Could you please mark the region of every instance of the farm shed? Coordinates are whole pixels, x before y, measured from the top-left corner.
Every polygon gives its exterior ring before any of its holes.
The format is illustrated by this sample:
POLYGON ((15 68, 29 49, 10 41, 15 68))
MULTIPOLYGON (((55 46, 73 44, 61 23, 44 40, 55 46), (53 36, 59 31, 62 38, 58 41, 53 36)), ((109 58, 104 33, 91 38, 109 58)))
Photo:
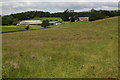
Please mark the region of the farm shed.
POLYGON ((58 25, 62 24, 62 22, 56 21, 49 21, 49 24, 52 25, 58 25))
POLYGON ((37 26, 42 24, 42 21, 38 20, 24 20, 26 21, 22 21, 18 24, 16 25, 25 26, 37 26))
POLYGON ((78 21, 83 22, 89 21, 89 17, 78 17, 78 21))

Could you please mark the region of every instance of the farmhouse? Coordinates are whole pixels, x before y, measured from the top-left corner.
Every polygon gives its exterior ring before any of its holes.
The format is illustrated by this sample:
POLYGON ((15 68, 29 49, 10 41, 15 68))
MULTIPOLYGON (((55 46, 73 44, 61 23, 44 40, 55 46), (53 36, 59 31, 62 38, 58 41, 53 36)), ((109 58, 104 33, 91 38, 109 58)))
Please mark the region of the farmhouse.
POLYGON ((89 17, 78 17, 78 21, 83 22, 89 21, 89 17))
POLYGON ((59 21, 58 21, 49 21, 49 24, 52 25, 59 25, 63 23, 59 21))
POLYGON ((42 21, 38 20, 24 20, 26 21, 22 21, 18 24, 16 25, 25 26, 37 26, 42 24, 42 21))

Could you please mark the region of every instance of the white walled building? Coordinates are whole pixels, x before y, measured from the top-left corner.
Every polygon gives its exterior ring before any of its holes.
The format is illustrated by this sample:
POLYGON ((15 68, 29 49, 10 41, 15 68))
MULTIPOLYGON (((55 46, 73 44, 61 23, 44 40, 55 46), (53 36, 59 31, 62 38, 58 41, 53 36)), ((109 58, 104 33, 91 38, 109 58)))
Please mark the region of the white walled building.
POLYGON ((26 21, 22 21, 18 24, 16 25, 25 26, 37 26, 42 24, 42 21, 38 20, 24 20, 26 21))

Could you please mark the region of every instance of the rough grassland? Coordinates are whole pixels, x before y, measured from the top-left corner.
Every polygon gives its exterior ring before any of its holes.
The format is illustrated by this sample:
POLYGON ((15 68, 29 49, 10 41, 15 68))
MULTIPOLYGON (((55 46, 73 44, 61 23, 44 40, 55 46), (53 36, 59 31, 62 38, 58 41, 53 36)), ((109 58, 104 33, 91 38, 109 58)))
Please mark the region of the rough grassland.
POLYGON ((11 33, 3 34, 3 77, 6 78, 113 78, 118 76, 118 45, 117 41, 118 37, 118 17, 112 17, 114 18, 109 18, 92 22, 80 23, 81 22, 74 23, 70 23, 62 25, 57 26, 62 28, 52 28, 40 30, 30 31, 11 33))
MULTIPOLYGON (((4 32, 13 31, 26 30, 25 28, 27 27, 23 26, 18 26, 13 25, 9 26, 0 26, 0 30, 1 28, 0 32, 4 32)), ((43 27, 40 26, 31 26, 30 29, 39 29, 43 27)))

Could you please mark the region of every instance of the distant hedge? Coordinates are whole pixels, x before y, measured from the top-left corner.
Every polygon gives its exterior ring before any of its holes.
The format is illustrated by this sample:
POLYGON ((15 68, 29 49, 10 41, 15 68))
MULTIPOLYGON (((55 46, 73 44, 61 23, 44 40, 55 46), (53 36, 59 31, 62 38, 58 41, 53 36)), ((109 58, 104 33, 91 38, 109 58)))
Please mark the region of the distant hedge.
POLYGON ((107 17, 120 16, 120 9, 119 11, 117 10, 112 11, 114 10, 110 11, 106 10, 97 10, 93 9, 87 12, 66 12, 66 10, 63 12, 54 13, 39 11, 31 11, 19 13, 9 15, 3 16, 2 17, 2 25, 16 25, 19 21, 33 19, 33 18, 37 18, 52 17, 58 17, 62 18, 63 21, 69 21, 69 17, 72 17, 73 20, 73 17, 89 17, 90 21, 92 21, 105 18, 107 17))

